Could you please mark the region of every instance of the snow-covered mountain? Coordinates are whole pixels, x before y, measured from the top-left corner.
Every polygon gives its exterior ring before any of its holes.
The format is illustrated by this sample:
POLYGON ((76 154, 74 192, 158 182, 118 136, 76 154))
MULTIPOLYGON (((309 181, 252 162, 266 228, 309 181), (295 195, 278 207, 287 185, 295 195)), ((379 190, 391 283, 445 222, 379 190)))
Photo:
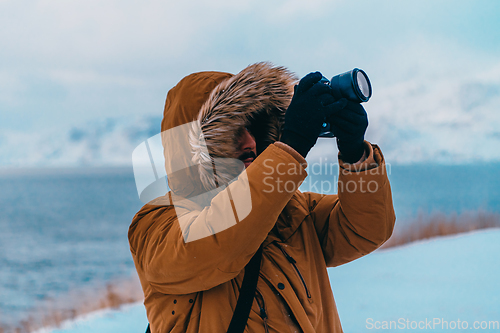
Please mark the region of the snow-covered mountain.
MULTIPOLYGON (((365 106, 369 116, 370 124, 366 135, 366 139, 381 146, 387 160, 396 163, 436 162, 453 164, 492 161, 500 161, 500 109, 500 63, 495 67, 491 67, 482 72, 466 75, 453 74, 425 75, 421 73, 417 77, 384 86, 374 84, 374 93, 372 98, 365 106)), ((130 118, 106 118, 83 124, 79 124, 67 129, 45 129, 32 133, 9 131, 0 134, 0 167, 77 166, 130 166, 132 151, 139 143, 160 132, 161 114, 130 118)), ((313 160, 333 151, 335 146, 330 139, 322 139, 308 157, 313 160)))
MULTIPOLYGON (((467 76, 451 73, 442 73, 435 75, 422 73, 412 79, 381 87, 375 85, 372 99, 365 106, 370 122, 365 138, 371 142, 379 144, 387 160, 393 163, 407 163, 430 162, 455 164, 491 161, 500 161, 500 150, 496 148, 500 145, 500 63, 496 66, 467 76)), ((324 149, 331 149, 331 145, 326 139, 315 148, 325 147, 322 149, 315 149, 311 158, 318 158, 324 154, 324 149)))
POLYGON ((98 166, 130 166, 132 162, 132 152, 135 147, 148 138, 160 132, 161 117, 151 116, 144 116, 133 119, 127 118, 111 118, 99 119, 82 125, 78 125, 66 130, 43 130, 37 133, 9 132, 0 134, 0 154, 2 158, 0 162, 0 167, 75 167, 98 166))

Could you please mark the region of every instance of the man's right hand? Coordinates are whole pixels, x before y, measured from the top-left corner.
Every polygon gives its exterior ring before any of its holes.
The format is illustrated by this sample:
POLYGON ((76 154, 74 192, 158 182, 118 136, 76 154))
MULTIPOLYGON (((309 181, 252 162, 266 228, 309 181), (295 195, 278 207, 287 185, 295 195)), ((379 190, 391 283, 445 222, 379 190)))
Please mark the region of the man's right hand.
POLYGON ((293 148, 304 157, 315 144, 322 129, 322 125, 325 120, 343 109, 347 102, 345 99, 335 100, 331 92, 331 87, 320 82, 322 75, 320 72, 314 72, 303 77, 295 88, 294 95, 285 115, 284 129, 280 141, 287 144, 293 148))

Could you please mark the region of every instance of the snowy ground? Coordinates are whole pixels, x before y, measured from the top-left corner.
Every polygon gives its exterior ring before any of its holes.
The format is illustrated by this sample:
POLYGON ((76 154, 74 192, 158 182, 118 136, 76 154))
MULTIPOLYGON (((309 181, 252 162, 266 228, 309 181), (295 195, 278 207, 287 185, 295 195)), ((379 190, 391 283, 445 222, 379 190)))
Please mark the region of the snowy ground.
MULTIPOLYGON (((384 326, 384 322, 396 321, 393 325, 394 331, 411 331, 416 325, 429 331, 460 331, 457 326, 460 319, 460 327, 467 331, 474 330, 474 322, 479 321, 475 327, 485 326, 483 321, 493 321, 500 322, 500 238, 500 229, 491 229, 482 231, 419 242, 402 247, 380 251, 343 266, 330 270, 330 278, 342 323, 346 332, 358 332, 387 331, 375 328, 384 326)), ((498 325, 495 330, 482 330, 489 332, 500 332, 498 325)))
POLYGON ((148 324, 146 312, 142 303, 134 304, 123 306, 118 310, 102 310, 81 317, 73 321, 66 321, 60 328, 54 329, 47 328, 36 331, 36 333, 123 333, 141 333, 145 332, 148 324))
MULTIPOLYGON (((379 251, 351 263, 329 270, 330 278, 343 326, 345 332, 400 331, 413 331, 452 332, 467 331, 500 332, 500 285, 498 278, 500 274, 500 229, 491 229, 482 231, 419 242, 402 247, 379 251)), ((142 303, 124 307, 118 311, 102 311, 66 324, 60 329, 43 331, 43 333, 81 333, 85 332, 102 333, 118 332, 123 333, 136 333, 145 331, 147 320, 142 303)))

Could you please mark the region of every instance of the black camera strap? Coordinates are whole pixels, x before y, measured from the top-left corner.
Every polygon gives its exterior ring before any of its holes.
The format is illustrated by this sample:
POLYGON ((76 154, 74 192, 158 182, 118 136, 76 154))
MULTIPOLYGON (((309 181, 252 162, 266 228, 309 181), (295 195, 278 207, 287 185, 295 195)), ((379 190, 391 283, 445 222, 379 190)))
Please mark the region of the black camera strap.
POLYGON ((262 245, 245 267, 245 273, 234 313, 228 329, 226 333, 240 333, 244 332, 248 319, 255 295, 259 275, 262 256, 262 245))
MULTIPOLYGON (((240 333, 244 332, 248 319, 255 295, 260 269, 260 267, 262 256, 262 246, 261 246, 246 266, 243 280, 236 306, 227 333, 240 333)), ((149 323, 146 332, 147 333, 151 333, 149 323)))

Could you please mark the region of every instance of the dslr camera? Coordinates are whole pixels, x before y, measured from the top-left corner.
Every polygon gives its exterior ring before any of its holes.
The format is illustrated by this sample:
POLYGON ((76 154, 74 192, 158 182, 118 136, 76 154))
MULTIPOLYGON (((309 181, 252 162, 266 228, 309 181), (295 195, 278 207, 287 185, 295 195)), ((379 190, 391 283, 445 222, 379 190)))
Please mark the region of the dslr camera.
MULTIPOLYGON (((370 98, 372 94, 372 89, 371 84, 367 75, 362 69, 354 68, 353 70, 337 75, 330 80, 323 76, 323 78, 319 81, 332 87, 332 95, 336 100, 344 98, 357 103, 367 102, 370 98)), ((325 120, 322 126, 323 127, 319 137, 335 137, 335 134, 331 131, 329 123, 325 120)))

